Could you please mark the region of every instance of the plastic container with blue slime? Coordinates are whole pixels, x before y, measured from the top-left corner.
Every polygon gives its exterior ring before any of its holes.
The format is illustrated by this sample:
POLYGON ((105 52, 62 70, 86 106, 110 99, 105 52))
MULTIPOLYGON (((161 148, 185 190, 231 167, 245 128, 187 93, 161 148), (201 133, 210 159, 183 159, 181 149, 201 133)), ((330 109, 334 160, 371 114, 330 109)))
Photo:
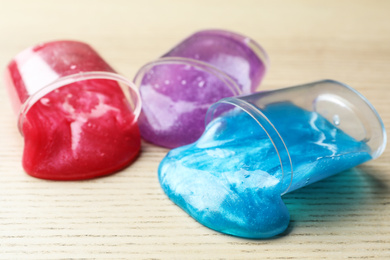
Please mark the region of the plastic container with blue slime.
POLYGON ((211 106, 206 115, 206 128, 202 136, 194 143, 171 150, 161 162, 158 172, 161 186, 170 199, 200 223, 210 228, 224 233, 247 238, 267 238, 282 233, 289 225, 289 213, 281 197, 284 193, 290 192, 380 156, 384 150, 386 142, 386 134, 381 118, 366 98, 348 86, 332 80, 326 80, 303 85, 271 91, 266 91, 239 97, 224 98, 211 106))
POLYGON ((249 38, 232 32, 221 30, 204 30, 194 33, 182 41, 171 50, 160 58, 143 66, 136 75, 134 81, 139 88, 143 105, 141 113, 138 121, 142 137, 149 142, 162 146, 172 148, 192 143, 200 137, 204 130, 204 117, 210 105, 225 97, 254 93, 261 81, 266 71, 268 60, 266 53, 256 42, 249 38))

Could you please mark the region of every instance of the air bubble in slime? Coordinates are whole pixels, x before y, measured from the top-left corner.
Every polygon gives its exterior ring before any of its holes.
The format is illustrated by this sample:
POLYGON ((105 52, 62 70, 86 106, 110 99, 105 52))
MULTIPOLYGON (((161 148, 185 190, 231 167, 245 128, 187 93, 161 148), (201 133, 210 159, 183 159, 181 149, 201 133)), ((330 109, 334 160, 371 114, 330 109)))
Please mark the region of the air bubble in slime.
POLYGON ((129 81, 115 72, 90 46, 82 42, 70 41, 54 41, 35 46, 25 50, 16 56, 8 65, 5 75, 6 82, 15 110, 18 114, 18 126, 25 143, 22 163, 26 172, 32 176, 39 178, 57 180, 71 180, 86 179, 113 173, 129 165, 136 157, 140 150, 140 135, 138 126, 136 121, 140 111, 140 99, 136 87, 129 81))
POLYGON ((224 233, 247 238, 267 238, 282 233, 289 225, 289 213, 280 196, 377 157, 383 152, 386 142, 386 133, 381 119, 370 103, 361 95, 350 87, 338 82, 328 80, 274 91, 267 91, 235 98, 225 98, 210 107, 206 117, 207 127, 201 138, 192 144, 171 150, 160 164, 158 172, 161 186, 170 199, 200 223, 210 228, 224 233))
POLYGON ((181 42, 170 51, 157 60, 147 64, 140 69, 134 80, 139 87, 143 105, 139 120, 139 124, 142 137, 149 142, 162 146, 172 148, 191 143, 197 140, 204 131, 204 117, 209 106, 222 98, 244 94, 253 93, 259 85, 266 71, 268 60, 266 53, 257 43, 246 37, 232 32, 220 30, 204 30, 193 34, 181 42))

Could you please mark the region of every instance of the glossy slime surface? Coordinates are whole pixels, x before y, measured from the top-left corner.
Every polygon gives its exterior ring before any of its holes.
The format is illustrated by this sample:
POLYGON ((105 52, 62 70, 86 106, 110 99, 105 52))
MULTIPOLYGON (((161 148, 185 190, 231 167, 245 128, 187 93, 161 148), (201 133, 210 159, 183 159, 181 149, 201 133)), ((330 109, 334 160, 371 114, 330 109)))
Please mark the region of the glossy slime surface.
MULTIPOLYGON (((92 79, 72 83, 52 91, 37 101, 30 109, 25 116, 21 127, 24 138, 23 166, 27 173, 38 178, 57 180, 74 180, 91 178, 112 173, 125 167, 135 159, 140 150, 140 134, 132 110, 117 81, 101 79, 92 79)), ((38 46, 35 50, 41 55, 34 60, 39 73, 39 65, 48 64, 52 67, 50 73, 64 76, 85 71, 114 71, 101 58, 86 45, 67 41, 60 41, 38 46)), ((16 76, 19 72, 18 64, 14 61, 10 64, 9 69, 14 80, 15 88, 19 96, 23 96, 25 89, 23 78, 16 76)))
POLYGON ((166 147, 175 147, 195 141, 202 133, 204 129, 204 117, 209 106, 223 97, 233 96, 235 92, 228 88, 224 82, 214 75, 190 65, 174 64, 156 66, 147 73, 146 80, 141 84, 140 92, 143 102, 142 111, 139 120, 140 130, 144 138, 148 141, 166 147))
POLYGON ((38 178, 61 180, 73 180, 91 178, 112 173, 123 168, 133 161, 140 151, 140 133, 133 116, 124 99, 120 89, 115 90, 115 82, 103 80, 91 80, 87 82, 74 83, 54 91, 42 98, 30 109, 23 123, 23 129, 25 145, 23 156, 23 166, 27 173, 38 178))
MULTIPOLYGON (((281 233, 287 228, 289 221, 289 213, 281 198, 281 194, 290 185, 290 180, 283 180, 279 160, 273 145, 259 125, 247 113, 235 108, 210 122, 201 138, 195 143, 174 149, 164 158, 159 167, 159 178, 161 186, 170 199, 200 223, 210 228, 224 233, 247 238, 268 238, 281 233)), ((364 162, 371 159, 369 146, 357 141, 336 128, 319 114, 301 109, 289 103, 271 105, 266 108, 270 121, 276 123, 280 134, 285 142, 290 154, 294 169, 293 178, 289 192, 364 162)))
POLYGON ((145 72, 140 83, 140 90, 143 106, 139 121, 141 133, 144 139, 158 145, 171 148, 188 144, 197 140, 204 131, 204 117, 209 106, 222 98, 255 91, 265 73, 267 58, 265 52, 258 45, 248 38, 230 32, 218 30, 207 30, 193 34, 162 57, 165 58, 179 58, 175 60, 171 60, 164 62, 157 60, 153 66, 145 72), (201 65, 197 66, 198 61, 207 66, 201 65))

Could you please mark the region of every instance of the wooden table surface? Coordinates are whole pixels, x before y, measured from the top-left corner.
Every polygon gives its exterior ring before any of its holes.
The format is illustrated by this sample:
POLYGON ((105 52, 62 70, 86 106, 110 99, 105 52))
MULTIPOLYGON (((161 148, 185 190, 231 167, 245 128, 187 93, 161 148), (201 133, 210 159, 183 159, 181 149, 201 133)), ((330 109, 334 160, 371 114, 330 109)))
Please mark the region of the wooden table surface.
MULTIPOLYGON (((84 181, 60 182, 40 180, 27 176, 21 165, 23 139, 16 128, 16 120, 3 81, 0 83, 0 259, 59 259, 63 258, 114 259, 310 259, 367 258, 390 259, 390 146, 380 158, 284 196, 284 200, 291 214, 291 224, 285 233, 273 239, 261 240, 247 240, 218 233, 199 224, 169 200, 160 188, 157 177, 157 166, 168 150, 143 142, 142 153, 136 162, 124 170, 108 177, 84 181)), ((355 88, 370 100, 381 116, 386 127, 390 130, 390 1, 230 1, 226 0, 188 1, 86 1, 82 0, 52 1, 6 1, 0 1, 0 66, 2 71, 15 54, 25 48, 41 42, 60 39, 73 39, 88 42, 121 74, 132 79, 140 66, 160 56, 185 37, 198 30, 209 28, 220 28, 236 31, 251 37, 261 44, 270 56, 271 66, 260 88, 275 89, 328 78, 338 80, 355 88)))

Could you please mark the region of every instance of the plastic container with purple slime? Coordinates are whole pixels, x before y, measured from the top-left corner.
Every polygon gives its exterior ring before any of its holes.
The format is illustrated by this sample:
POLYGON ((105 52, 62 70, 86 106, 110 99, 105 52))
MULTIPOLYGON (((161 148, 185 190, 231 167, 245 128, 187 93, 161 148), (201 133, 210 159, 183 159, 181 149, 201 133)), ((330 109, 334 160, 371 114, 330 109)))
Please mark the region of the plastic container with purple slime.
POLYGON ((249 38, 232 32, 220 30, 204 30, 195 33, 185 39, 167 53, 160 58, 143 66, 138 72, 134 80, 135 84, 139 86, 143 106, 139 120, 139 124, 142 137, 146 140, 157 145, 172 148, 192 143, 200 137, 204 130, 204 117, 209 106, 222 98, 252 93, 257 89, 266 71, 268 64, 268 58, 266 52, 256 42, 249 38))

